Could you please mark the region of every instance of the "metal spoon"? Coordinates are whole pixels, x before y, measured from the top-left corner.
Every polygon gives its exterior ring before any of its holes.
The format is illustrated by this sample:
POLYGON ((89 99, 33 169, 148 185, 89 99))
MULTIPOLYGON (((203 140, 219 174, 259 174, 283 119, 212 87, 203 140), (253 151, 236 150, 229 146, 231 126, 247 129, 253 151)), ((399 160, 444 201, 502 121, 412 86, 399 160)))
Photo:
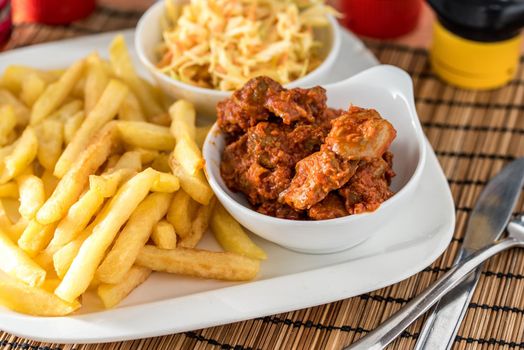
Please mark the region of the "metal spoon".
POLYGON ((397 337, 413 322, 424 313, 449 291, 455 287, 466 275, 486 260, 495 255, 505 250, 516 247, 524 247, 524 216, 511 222, 508 226, 509 234, 507 238, 497 241, 481 249, 474 253, 457 265, 453 266, 450 270, 437 280, 420 294, 409 302, 405 306, 370 333, 344 349, 349 350, 359 349, 366 350, 376 350, 384 348, 397 337))

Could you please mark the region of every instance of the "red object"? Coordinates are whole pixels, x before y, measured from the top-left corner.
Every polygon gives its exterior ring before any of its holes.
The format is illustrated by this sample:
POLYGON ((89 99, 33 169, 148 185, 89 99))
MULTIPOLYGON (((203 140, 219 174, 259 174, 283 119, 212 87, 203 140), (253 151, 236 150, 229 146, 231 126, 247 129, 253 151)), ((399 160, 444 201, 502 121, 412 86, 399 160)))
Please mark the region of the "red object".
POLYGON ((408 33, 416 27, 421 10, 422 4, 422 0, 341 0, 341 9, 345 16, 343 20, 344 25, 356 33, 361 35, 384 39, 397 37, 408 33))
POLYGON ((95 7, 95 0, 13 0, 13 9, 18 20, 24 22, 37 22, 47 24, 66 24, 78 20, 87 16, 92 13, 95 7))
POLYGON ((0 43, 5 43, 8 39, 11 33, 12 28, 11 7, 11 3, 7 0, 0 0, 0 43))

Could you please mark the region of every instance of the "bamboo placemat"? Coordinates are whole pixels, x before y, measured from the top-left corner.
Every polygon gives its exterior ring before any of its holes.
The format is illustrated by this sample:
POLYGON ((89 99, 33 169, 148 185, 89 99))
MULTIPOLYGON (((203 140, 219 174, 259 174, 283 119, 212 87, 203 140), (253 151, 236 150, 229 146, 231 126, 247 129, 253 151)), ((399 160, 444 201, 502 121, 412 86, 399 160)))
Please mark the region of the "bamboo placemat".
MULTIPOLYGON (((456 206, 457 224, 454 236, 447 250, 430 267, 402 282, 377 291, 341 301, 312 308, 201 330, 161 337, 117 343, 92 345, 76 345, 47 344, 31 341, 0 332, 0 350, 17 349, 46 350, 113 350, 144 349, 148 350, 187 349, 340 349, 373 329, 450 267, 462 240, 467 219, 476 199, 486 182, 514 157, 524 156, 524 56, 516 78, 507 87, 491 92, 474 92, 457 89, 443 84, 429 69, 427 52, 424 50, 374 42, 366 42, 381 62, 397 65, 410 73, 414 80, 417 109, 427 136, 436 152, 449 182, 456 206)), ((524 250, 512 250, 493 258, 486 264, 468 312, 456 339, 454 349, 509 349, 524 348, 524 250)), ((16 24, 10 41, 4 46, 4 50, 63 38, 133 27, 141 13, 118 11, 99 6, 95 13, 87 19, 65 26, 52 27, 34 24, 16 24)), ((405 332, 390 348, 403 350, 413 348, 423 322, 421 318, 405 332)), ((524 198, 520 199, 516 215, 524 211, 524 198)))

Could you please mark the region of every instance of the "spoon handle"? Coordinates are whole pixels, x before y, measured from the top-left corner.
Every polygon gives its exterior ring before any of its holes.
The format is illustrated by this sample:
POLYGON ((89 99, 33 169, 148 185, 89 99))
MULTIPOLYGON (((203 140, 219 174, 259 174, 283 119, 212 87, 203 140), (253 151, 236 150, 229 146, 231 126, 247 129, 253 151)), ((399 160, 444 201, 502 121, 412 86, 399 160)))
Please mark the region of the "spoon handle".
POLYGON ((388 319, 371 332, 343 350, 367 349, 372 350, 383 349, 398 336, 413 322, 432 306, 449 291, 455 287, 466 275, 486 260, 502 251, 522 244, 521 241, 512 237, 493 243, 474 253, 460 263, 454 266, 446 273, 421 293, 388 319))

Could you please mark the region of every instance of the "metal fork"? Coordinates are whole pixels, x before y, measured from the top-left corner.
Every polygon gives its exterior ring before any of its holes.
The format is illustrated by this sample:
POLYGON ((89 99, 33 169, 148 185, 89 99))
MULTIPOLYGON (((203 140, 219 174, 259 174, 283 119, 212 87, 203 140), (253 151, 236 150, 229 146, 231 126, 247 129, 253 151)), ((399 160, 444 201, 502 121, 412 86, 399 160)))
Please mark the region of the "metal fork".
POLYGON ((448 292, 461 282, 463 278, 486 260, 502 251, 516 247, 524 247, 524 216, 512 221, 508 226, 508 237, 488 245, 453 267, 420 294, 409 302, 405 306, 370 333, 344 349, 345 350, 353 350, 357 349, 366 350, 376 350, 384 348, 397 337, 413 322, 424 313, 448 292))

